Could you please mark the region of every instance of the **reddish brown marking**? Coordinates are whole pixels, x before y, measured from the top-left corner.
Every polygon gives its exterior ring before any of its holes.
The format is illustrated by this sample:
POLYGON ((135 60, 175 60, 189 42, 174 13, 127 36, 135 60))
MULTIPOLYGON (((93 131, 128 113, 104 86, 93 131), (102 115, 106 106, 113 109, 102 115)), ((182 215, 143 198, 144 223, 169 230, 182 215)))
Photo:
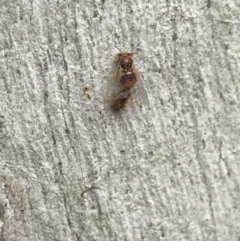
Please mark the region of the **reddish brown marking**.
POLYGON ((120 80, 121 84, 125 87, 123 88, 130 89, 134 86, 137 81, 137 79, 135 73, 131 72, 126 72, 128 73, 124 73, 120 78, 120 80))

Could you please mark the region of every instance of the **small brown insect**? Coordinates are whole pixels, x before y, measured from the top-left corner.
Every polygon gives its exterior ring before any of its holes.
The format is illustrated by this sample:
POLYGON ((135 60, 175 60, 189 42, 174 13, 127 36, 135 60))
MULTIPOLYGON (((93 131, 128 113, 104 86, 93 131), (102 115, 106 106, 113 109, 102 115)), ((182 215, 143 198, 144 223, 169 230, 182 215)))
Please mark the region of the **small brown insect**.
POLYGON ((137 105, 141 105, 147 98, 147 93, 143 85, 141 80, 140 75, 134 63, 133 54, 127 51, 121 51, 117 56, 116 66, 114 70, 112 75, 111 80, 108 84, 106 93, 105 100, 108 104, 110 102, 113 109, 120 110, 124 108, 131 94, 132 104, 136 103, 137 105))
POLYGON ((112 106, 112 107, 115 111, 119 111, 124 108, 130 96, 131 95, 129 90, 124 90, 120 92, 113 101, 112 106))

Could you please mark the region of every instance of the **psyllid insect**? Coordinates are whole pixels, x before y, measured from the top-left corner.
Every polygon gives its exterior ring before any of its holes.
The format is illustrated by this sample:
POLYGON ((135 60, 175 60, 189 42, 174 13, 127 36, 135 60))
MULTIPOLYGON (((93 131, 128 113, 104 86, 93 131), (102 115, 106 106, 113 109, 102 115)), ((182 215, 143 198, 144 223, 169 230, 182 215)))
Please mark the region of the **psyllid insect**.
POLYGON ((109 105, 109 102, 113 109, 117 111, 122 110, 126 106, 131 98, 131 103, 135 104, 140 105, 147 99, 147 93, 145 89, 141 80, 140 75, 134 62, 133 58, 133 54, 127 51, 120 51, 117 57, 116 65, 114 69, 110 80, 108 83, 105 99, 109 105))

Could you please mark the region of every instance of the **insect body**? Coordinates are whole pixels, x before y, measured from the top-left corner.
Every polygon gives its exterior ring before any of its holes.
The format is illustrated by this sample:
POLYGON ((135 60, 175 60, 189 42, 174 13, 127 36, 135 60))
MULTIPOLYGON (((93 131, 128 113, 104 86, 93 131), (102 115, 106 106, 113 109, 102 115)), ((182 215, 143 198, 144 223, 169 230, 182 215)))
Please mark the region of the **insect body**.
POLYGON ((136 76, 133 72, 126 72, 128 73, 123 73, 120 78, 120 83, 123 85, 124 89, 130 89, 135 85, 137 81, 136 76))
POLYGON ((131 95, 129 90, 124 90, 120 92, 113 101, 112 106, 112 108, 116 111, 118 111, 124 108, 130 96, 131 95))
POLYGON ((122 109, 126 106, 131 98, 131 103, 135 104, 140 105, 147 99, 147 93, 143 85, 138 71, 134 63, 133 58, 133 54, 126 51, 120 51, 117 57, 116 67, 115 68, 112 75, 111 80, 108 85, 105 97, 106 102, 111 105, 114 110, 118 111, 122 109))
POLYGON ((123 85, 124 89, 130 89, 135 85, 137 81, 137 77, 133 69, 133 56, 132 54, 125 51, 121 51, 119 54, 119 61, 118 59, 119 67, 121 72, 120 77, 120 83, 123 85))

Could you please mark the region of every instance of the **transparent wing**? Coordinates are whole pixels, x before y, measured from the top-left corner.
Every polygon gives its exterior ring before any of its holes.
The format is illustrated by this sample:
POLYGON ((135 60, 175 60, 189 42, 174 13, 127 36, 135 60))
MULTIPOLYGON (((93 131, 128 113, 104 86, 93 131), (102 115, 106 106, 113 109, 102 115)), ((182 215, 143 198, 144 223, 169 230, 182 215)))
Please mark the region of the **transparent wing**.
MULTIPOLYGON (((122 84, 120 82, 121 71, 121 67, 119 65, 115 65, 115 67, 107 83, 105 95, 104 100, 104 108, 105 110, 109 110, 113 104, 116 99, 123 90, 124 88, 122 84)), ((135 64, 132 65, 133 71, 136 74, 137 80, 136 84, 130 90, 130 95, 126 104, 125 107, 129 106, 140 106, 144 104, 150 105, 149 104, 148 97, 146 89, 145 89, 140 75, 139 72, 136 67, 135 64)))
POLYGON ((107 82, 106 90, 104 98, 104 105, 107 109, 111 106, 113 99, 115 99, 119 93, 119 92, 123 90, 122 84, 121 86, 119 79, 120 77, 120 70, 119 66, 116 66, 113 71, 111 75, 111 76, 107 82))
POLYGON ((149 104, 147 92, 143 84, 142 79, 139 72, 136 67, 137 66, 133 65, 133 70, 137 77, 137 81, 133 88, 131 89, 131 93, 132 101, 134 105, 138 105, 149 104))

